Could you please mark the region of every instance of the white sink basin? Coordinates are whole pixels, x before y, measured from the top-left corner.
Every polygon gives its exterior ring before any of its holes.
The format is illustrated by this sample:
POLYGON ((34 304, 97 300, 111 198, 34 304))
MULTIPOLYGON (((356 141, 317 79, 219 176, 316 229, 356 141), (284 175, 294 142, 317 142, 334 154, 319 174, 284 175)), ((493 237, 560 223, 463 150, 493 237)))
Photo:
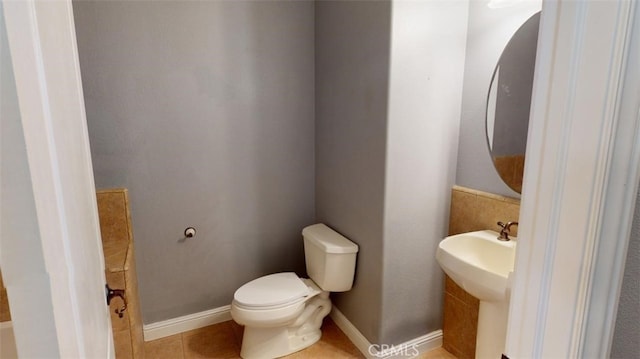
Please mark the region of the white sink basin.
POLYGON ((444 271, 457 284, 470 294, 482 301, 507 301, 510 288, 510 275, 513 271, 514 265, 516 243, 513 238, 509 241, 501 241, 497 239, 499 234, 493 231, 486 230, 461 234, 448 237, 440 242, 436 255, 437 260, 444 271))

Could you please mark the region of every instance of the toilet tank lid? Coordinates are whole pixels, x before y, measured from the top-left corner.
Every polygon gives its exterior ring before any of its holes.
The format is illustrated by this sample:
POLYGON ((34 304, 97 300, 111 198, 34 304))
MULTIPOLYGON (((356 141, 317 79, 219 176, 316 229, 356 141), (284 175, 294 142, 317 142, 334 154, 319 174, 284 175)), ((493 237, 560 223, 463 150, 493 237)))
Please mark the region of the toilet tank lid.
POLYGON ((354 253, 358 252, 358 245, 348 239, 324 224, 320 223, 303 228, 302 235, 307 238, 313 243, 323 249, 327 253, 354 253))

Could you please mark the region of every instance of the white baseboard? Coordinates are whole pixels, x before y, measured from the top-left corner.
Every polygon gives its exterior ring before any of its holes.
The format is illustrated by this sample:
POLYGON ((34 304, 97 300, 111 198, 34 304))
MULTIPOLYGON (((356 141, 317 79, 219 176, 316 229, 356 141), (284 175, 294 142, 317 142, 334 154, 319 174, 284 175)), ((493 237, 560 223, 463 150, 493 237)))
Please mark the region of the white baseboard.
POLYGON ((336 324, 345 334, 364 356, 371 359, 378 358, 390 359, 393 358, 406 358, 415 357, 442 346, 442 330, 438 330, 400 344, 383 346, 384 345, 373 345, 334 305, 331 312, 330 316, 336 324))
POLYGON ((149 341, 169 336, 191 330, 231 320, 230 309, 230 305, 222 307, 167 320, 146 325, 143 325, 143 331, 144 341, 149 341))
POLYGON ((384 350, 376 355, 377 358, 397 358, 416 357, 427 352, 438 348, 442 346, 442 341, 443 335, 442 330, 437 330, 432 332, 405 342, 390 348, 384 350))
POLYGON ((330 316, 334 322, 344 333, 365 357, 370 358, 375 358, 369 351, 371 344, 368 340, 335 306, 332 306, 332 311, 331 309, 330 316))

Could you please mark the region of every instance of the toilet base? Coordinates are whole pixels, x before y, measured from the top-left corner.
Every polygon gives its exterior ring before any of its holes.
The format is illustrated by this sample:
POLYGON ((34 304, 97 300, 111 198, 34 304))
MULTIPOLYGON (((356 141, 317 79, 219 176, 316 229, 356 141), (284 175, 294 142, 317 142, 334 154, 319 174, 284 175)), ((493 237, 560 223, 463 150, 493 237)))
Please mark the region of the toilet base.
POLYGON ((259 359, 276 358, 288 355, 306 348, 317 342, 321 337, 321 327, 323 318, 331 311, 331 303, 328 298, 329 292, 324 292, 310 300, 301 315, 293 321, 290 325, 279 327, 263 327, 245 326, 240 356, 244 359, 259 359))
POLYGON ((276 358, 288 355, 306 348, 315 343, 321 338, 321 333, 320 329, 305 334, 301 336, 291 336, 290 328, 252 328, 246 327, 244 332, 240 356, 245 359, 276 358))

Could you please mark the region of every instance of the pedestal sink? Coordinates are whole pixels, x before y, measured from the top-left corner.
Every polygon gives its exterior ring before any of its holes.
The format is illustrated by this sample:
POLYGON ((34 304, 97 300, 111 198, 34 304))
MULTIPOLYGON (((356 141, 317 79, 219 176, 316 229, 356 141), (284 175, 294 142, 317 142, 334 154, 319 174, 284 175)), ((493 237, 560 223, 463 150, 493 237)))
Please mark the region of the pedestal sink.
POLYGON ((512 237, 511 241, 501 241, 496 238, 500 235, 493 231, 487 230, 461 234, 448 237, 441 241, 437 250, 436 259, 446 274, 457 284, 470 294, 480 300, 476 346, 476 359, 493 359, 500 358, 504 350, 509 302, 510 286, 510 277, 514 267, 516 241, 512 237))

